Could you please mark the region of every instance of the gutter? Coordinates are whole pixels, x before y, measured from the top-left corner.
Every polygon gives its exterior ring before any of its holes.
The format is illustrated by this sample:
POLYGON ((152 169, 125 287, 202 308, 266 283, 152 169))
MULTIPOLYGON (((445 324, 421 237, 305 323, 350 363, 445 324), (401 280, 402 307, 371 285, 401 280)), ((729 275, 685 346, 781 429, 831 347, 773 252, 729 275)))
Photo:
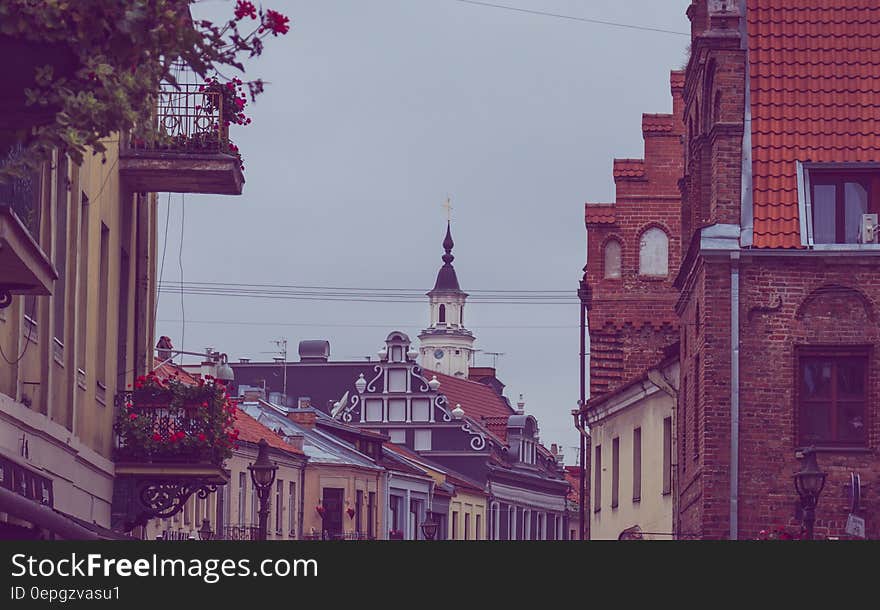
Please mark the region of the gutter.
POLYGON ((57 535, 69 540, 97 540, 101 538, 96 532, 81 526, 73 521, 64 517, 54 510, 44 505, 39 504, 5 488, 0 488, 0 511, 21 519, 28 521, 57 535))

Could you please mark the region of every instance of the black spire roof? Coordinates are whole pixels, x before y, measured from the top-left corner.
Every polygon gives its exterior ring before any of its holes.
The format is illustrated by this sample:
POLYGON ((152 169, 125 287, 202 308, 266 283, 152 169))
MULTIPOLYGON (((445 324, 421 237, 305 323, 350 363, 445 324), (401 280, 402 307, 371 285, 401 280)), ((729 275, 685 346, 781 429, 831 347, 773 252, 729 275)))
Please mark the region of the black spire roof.
POLYGON ((455 257, 451 254, 454 244, 451 234, 450 224, 447 222, 447 231, 443 242, 443 246, 445 253, 442 257, 444 264, 439 270, 433 291, 461 291, 455 270, 452 264, 455 257))

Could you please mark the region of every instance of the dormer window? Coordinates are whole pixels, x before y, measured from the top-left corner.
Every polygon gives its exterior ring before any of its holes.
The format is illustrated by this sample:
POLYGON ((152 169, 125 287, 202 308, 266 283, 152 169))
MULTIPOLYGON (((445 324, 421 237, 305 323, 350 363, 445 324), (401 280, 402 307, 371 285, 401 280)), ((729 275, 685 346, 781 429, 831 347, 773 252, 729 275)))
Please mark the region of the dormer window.
POLYGON ((840 244, 858 244, 862 242, 861 235, 864 215, 880 212, 880 168, 867 169, 851 168, 826 168, 814 166, 806 169, 802 193, 807 195, 805 205, 800 208, 808 224, 809 245, 840 244))
POLYGON ((811 175, 813 223, 813 231, 814 243, 858 243, 863 215, 869 212, 872 192, 872 177, 868 174, 813 171, 811 175))

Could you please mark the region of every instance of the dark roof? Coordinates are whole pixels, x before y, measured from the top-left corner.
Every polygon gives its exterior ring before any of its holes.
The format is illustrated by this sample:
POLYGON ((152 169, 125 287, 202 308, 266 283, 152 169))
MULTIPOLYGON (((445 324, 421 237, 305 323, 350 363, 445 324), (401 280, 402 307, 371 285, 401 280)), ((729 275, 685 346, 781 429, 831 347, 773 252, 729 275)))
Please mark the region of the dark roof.
MULTIPOLYGON (((325 413, 329 413, 330 409, 327 405, 338 401, 346 391, 350 391, 350 396, 356 395, 354 383, 362 372, 369 382, 376 374, 375 368, 379 362, 334 362, 291 362, 286 365, 288 406, 296 406, 299 397, 309 397, 312 406, 325 413)), ((270 391, 281 392, 283 388, 284 372, 283 364, 264 362, 262 363, 231 363, 237 385, 260 386, 263 379, 270 391)))
POLYGON ((451 252, 454 245, 451 234, 451 228, 448 223, 446 236, 443 242, 445 253, 442 257, 444 263, 438 273, 436 281, 432 292, 437 291, 451 291, 460 292, 461 290, 455 270, 452 264, 454 257, 451 252))

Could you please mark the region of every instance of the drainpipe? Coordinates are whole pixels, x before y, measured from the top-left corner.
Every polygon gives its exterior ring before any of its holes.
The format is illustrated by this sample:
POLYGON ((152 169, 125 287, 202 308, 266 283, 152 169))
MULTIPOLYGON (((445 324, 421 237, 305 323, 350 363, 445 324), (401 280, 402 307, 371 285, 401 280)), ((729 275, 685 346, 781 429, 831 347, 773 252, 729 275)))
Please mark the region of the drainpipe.
POLYGON ((305 473, 307 465, 307 462, 303 462, 300 472, 299 497, 298 519, 297 536, 299 540, 303 540, 304 497, 306 492, 305 485, 305 473))
POLYGON ((730 466, 730 540, 738 540, 738 487, 739 445, 739 356, 740 349, 739 332, 739 305, 740 299, 739 274, 740 252, 731 252, 731 398, 731 431, 730 466))
MULTIPOLYGON (((677 541, 680 530, 679 497, 678 453, 677 434, 678 429, 676 425, 678 412, 679 391, 660 369, 650 369, 647 375, 649 380, 672 398, 670 463, 671 473, 672 517, 672 529, 673 539, 677 541)), ((679 385, 681 375, 679 364, 679 385)))

